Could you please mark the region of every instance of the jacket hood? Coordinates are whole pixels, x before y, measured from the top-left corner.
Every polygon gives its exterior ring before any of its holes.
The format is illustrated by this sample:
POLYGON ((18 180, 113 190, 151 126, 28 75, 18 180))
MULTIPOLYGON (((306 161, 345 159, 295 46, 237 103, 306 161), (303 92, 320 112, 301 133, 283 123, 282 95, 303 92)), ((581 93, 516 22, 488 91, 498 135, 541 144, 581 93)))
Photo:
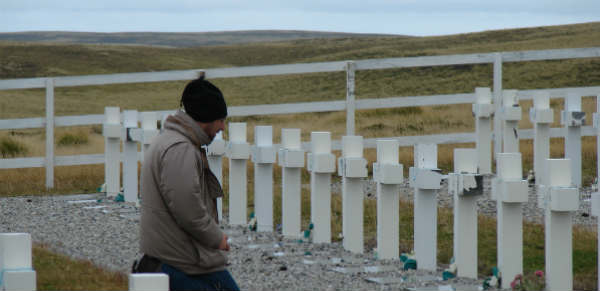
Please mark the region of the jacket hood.
POLYGON ((178 110, 175 115, 171 115, 167 117, 164 126, 165 129, 172 130, 178 132, 187 138, 195 145, 199 147, 210 144, 211 140, 197 122, 186 113, 180 110, 178 110))

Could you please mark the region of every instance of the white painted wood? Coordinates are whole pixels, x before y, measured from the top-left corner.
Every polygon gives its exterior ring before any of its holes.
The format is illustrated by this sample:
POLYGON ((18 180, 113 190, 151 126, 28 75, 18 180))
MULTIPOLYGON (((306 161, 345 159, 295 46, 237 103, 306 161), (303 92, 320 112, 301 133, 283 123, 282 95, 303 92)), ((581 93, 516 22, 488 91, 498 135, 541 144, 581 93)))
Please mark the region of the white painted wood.
MULTIPOLYGON (((245 225, 247 222, 247 170, 246 166, 248 158, 247 149, 244 155, 237 155, 236 153, 228 152, 229 162, 229 218, 229 223, 233 225, 245 225)), ((231 122, 229 125, 229 130, 228 134, 229 138, 229 146, 236 145, 242 145, 247 148, 247 144, 246 123, 237 123, 231 122)))
POLYGON ((140 114, 143 133, 142 150, 142 162, 143 160, 143 155, 150 145, 152 140, 158 133, 157 125, 158 117, 155 112, 143 112, 140 114))
POLYGON ((229 223, 232 225, 245 225, 247 222, 247 169, 246 167, 247 159, 229 159, 229 223))
POLYGON ((129 291, 169 291, 169 278, 167 274, 159 273, 137 273, 135 274, 129 274, 128 282, 129 284, 129 291))
MULTIPOLYGON (((208 147, 207 154, 207 158, 211 171, 215 176, 219 182, 220 185, 223 186, 222 175, 223 177, 222 170, 223 156, 225 152, 225 142, 222 136, 223 132, 218 132, 213 141, 208 147), (211 146, 215 145, 219 143, 219 150, 212 150, 211 146)), ((223 198, 218 196, 217 201, 217 207, 218 219, 221 223, 223 216, 223 198)))
POLYGON ((547 184, 544 181, 546 168, 545 164, 547 159, 550 157, 550 143, 549 132, 551 123, 545 122, 549 120, 541 120, 541 118, 536 118, 536 116, 540 116, 544 113, 549 112, 553 117, 553 110, 550 108, 549 103, 550 95, 546 92, 537 92, 534 96, 534 107, 531 109, 530 114, 531 120, 534 125, 534 171, 536 179, 536 185, 547 184))
POLYGON ((39 88, 43 88, 46 86, 46 82, 47 78, 22 78, 20 79, 14 79, 0 80, 0 90, 5 90, 24 89, 39 88))
POLYGON ((230 142, 235 143, 244 143, 247 141, 246 128, 246 123, 234 122, 230 122, 229 125, 229 138, 230 142))
MULTIPOLYGON (((500 112, 502 105, 502 90, 503 92, 502 83, 502 56, 499 52, 494 54, 493 69, 493 103, 495 108, 495 112, 500 112)), ((493 119, 494 141, 494 158, 496 158, 498 153, 502 153, 503 129, 503 123, 500 114, 495 114, 493 119)))
POLYGON ((545 209, 545 244, 546 290, 572 290, 573 286, 572 239, 572 211, 553 211, 551 205, 551 199, 556 198, 549 196, 551 191, 555 189, 564 189, 571 188, 575 191, 579 192, 572 188, 572 171, 569 167, 570 163, 568 159, 547 159, 546 165, 548 169, 545 188, 545 192, 541 193, 545 202, 543 205, 545 209))
POLYGON ((32 246, 31 235, 28 233, 0 233, 0 290, 13 291, 22 291, 35 290, 36 282, 36 274, 32 267, 32 246))
MULTIPOLYGON (((501 272, 503 278, 513 278, 518 274, 522 274, 523 270, 523 242, 522 203, 511 203, 503 202, 505 199, 501 193, 492 193, 497 202, 497 250, 498 266, 501 272)), ((521 153, 499 153, 497 156, 497 180, 500 187, 504 186, 507 182, 522 181, 522 176, 521 153)), ((501 288, 509 288, 511 280, 502 280, 501 288)), ((525 186, 524 193, 512 193, 527 196, 527 189, 525 186)), ((493 191, 496 192, 499 190, 497 186, 493 191)))
POLYGON ((521 118, 521 114, 522 114, 517 97, 517 90, 503 90, 502 95, 502 116, 503 122, 502 126, 503 130, 502 139, 503 142, 502 147, 502 152, 507 153, 519 152, 518 124, 521 118))
POLYGON ((176 70, 174 71, 148 72, 125 73, 102 75, 91 75, 79 76, 61 77, 57 79, 57 86, 64 87, 113 84, 138 83, 173 81, 196 79, 202 72, 202 70, 182 70, 180 71, 176 70))
MULTIPOLYGON (((285 237, 292 238, 299 238, 301 235, 301 168, 297 167, 286 167, 281 154, 280 155, 279 160, 282 165, 282 233, 285 237)), ((301 150, 301 129, 287 129, 283 128, 281 133, 282 147, 282 151, 289 151, 290 150, 297 151, 301 150)))
POLYGON ((28 233, 0 233, 0 270, 30 268, 32 267, 32 248, 31 235, 28 233))
POLYGON ((401 58, 392 58, 380 59, 362 60, 356 61, 357 70, 390 69, 395 68, 412 67, 435 66, 468 64, 491 63, 493 60, 493 54, 467 54, 463 55, 430 56, 428 56, 401 58))
MULTIPOLYGON (((105 137, 105 175, 106 193, 108 197, 114 197, 120 192, 120 159, 120 148, 121 142, 119 138, 109 137, 105 137)), ((111 126, 116 127, 121 127, 121 116, 119 107, 105 107, 105 114, 104 127, 105 129, 111 126)))
POLYGON ((288 238, 297 238, 301 237, 301 168, 283 167, 282 170, 282 234, 288 238))
POLYGON ((355 109, 356 105, 355 96, 355 76, 356 64, 351 61, 346 63, 346 135, 351 136, 355 134, 355 109))
POLYGON ((89 115, 69 116, 59 116, 55 117, 55 127, 68 126, 92 125, 98 124, 102 124, 105 119, 104 115, 100 114, 93 115, 89 115))
POLYGON ((539 60, 554 60, 559 59, 582 58, 600 57, 600 48, 596 47, 590 48, 559 49, 531 51, 507 52, 502 52, 503 59, 507 62, 534 61, 539 60))
MULTIPOLYGON (((89 154, 87 155, 81 155, 59 156, 55 156, 55 165, 58 166, 83 165, 102 164, 105 162, 105 154, 89 154)), ((119 154, 117 157, 117 165, 121 159, 119 154)), ((117 170, 117 175, 119 172, 117 170)))
POLYGON ((44 167, 45 163, 45 157, 33 157, 31 158, 18 158, 4 159, 0 159, 0 169, 10 169, 27 168, 44 167))
POLYGON ((345 61, 340 61, 338 62, 306 63, 302 64, 284 64, 276 65, 254 66, 231 68, 218 68, 205 70, 207 78, 211 79, 220 78, 245 77, 296 74, 343 71, 346 63, 345 61))
MULTIPOLYGON (((414 191, 414 248, 418 269, 437 271, 437 190, 433 189, 421 189, 415 186, 414 191)), ((437 144, 417 144, 414 148, 414 168, 419 169, 437 169, 437 144)))
MULTIPOLYGON (((313 243, 331 243, 331 172, 319 172, 313 169, 311 172, 311 221, 314 225, 313 234, 313 243)), ((324 163, 318 160, 322 158, 321 154, 331 154, 331 132, 311 132, 311 153, 314 159, 313 164, 324 163)), ((331 162, 334 170, 335 168, 335 160, 328 161, 327 163, 331 162)))
POLYGON ((128 132, 138 128, 138 113, 134 110, 125 110, 123 113, 123 126, 125 130, 122 140, 123 142, 123 192, 125 202, 138 202, 138 143, 130 139, 128 132))
POLYGON ((45 122, 46 140, 46 150, 45 154, 46 160, 45 168, 46 172, 46 188, 50 189, 54 187, 54 147, 55 149, 54 140, 54 93, 55 79, 46 79, 46 118, 45 122))
MULTIPOLYGON (((384 184, 377 181, 377 255, 378 259, 399 259, 399 188, 398 184, 384 184)), ((383 140, 377 140, 377 163, 388 165, 398 165, 398 149, 399 145, 397 140, 383 140)))
MULTIPOLYGON (((343 243, 344 249, 354 253, 363 253, 364 249, 364 236, 363 223, 364 225, 363 214, 364 210, 362 177, 346 177, 347 170, 342 170, 342 209, 343 243)), ((343 136, 342 141, 343 147, 341 159, 363 159, 363 140, 362 136, 343 136)), ((350 166, 348 163, 344 163, 346 168, 350 166)))
POLYGON ((285 114, 296 113, 318 112, 341 111, 345 109, 346 103, 345 101, 328 101, 324 102, 291 103, 284 104, 266 105, 236 106, 228 107, 228 116, 236 116, 265 115, 285 114))
MULTIPOLYGON (((593 124, 595 134, 596 132, 597 138, 596 136, 597 144, 597 157, 600 157, 600 93, 596 93, 596 99, 597 109, 593 116, 593 124)), ((597 179, 596 177, 597 184, 600 184, 600 162, 597 162, 597 179)), ((600 275, 598 276, 599 280, 599 289, 597 290, 600 290, 600 275)), ((600 231, 600 223, 598 223, 598 227, 600 231)), ((598 232, 599 238, 600 236, 600 232, 598 232)), ((598 241, 600 246, 600 238, 598 241)), ((600 263, 600 257, 599 259, 599 265, 600 263)), ((600 268, 597 269, 600 271, 600 268)), ((600 92, 600 90, 597 91, 600 92)))
POLYGON ((43 128, 45 119, 43 118, 23 118, 19 119, 12 119, 0 120, 0 130, 13 129, 18 129, 39 128, 43 128))
MULTIPOLYGON (((454 206, 454 236, 453 245, 455 262, 458 268, 458 276, 477 279, 478 272, 477 253, 478 247, 477 202, 478 195, 459 195, 461 185, 458 182, 455 189, 451 189, 449 184, 449 191, 453 194, 454 206)), ((463 173, 477 174, 477 161, 476 157, 477 153, 477 149, 462 149, 458 148, 454 150, 454 174, 461 175, 463 173)))
POLYGON ((473 106, 473 112, 475 116, 475 126, 477 157, 478 159, 477 166, 479 170, 478 173, 485 174, 492 174, 491 165, 492 157, 491 153, 492 149, 492 127, 491 114, 487 114, 486 109, 493 110, 491 102, 492 100, 492 93, 489 87, 477 87, 475 91, 476 100, 473 106))
MULTIPOLYGON (((254 167, 254 172, 255 176, 254 183, 254 196, 255 216, 257 220, 257 231, 262 232, 273 232, 273 163, 260 162, 255 160, 254 167)), ((269 148, 273 151, 272 134, 272 126, 256 126, 254 131, 255 135, 255 143, 258 148, 269 148)))
POLYGON ((585 116, 582 120, 573 118, 573 114, 582 112, 581 103, 581 96, 570 92, 565 99, 565 109, 562 113, 563 117, 561 120, 566 132, 565 139, 565 157, 571 161, 571 167, 573 182, 579 188, 582 184, 582 165, 581 161, 582 157, 581 150, 581 127, 585 122, 585 116))
MULTIPOLYGON (((600 215, 600 193, 598 192, 594 192, 596 193, 592 193, 591 198, 591 214, 594 216, 599 217, 600 215)), ((598 250, 600 250, 600 223, 597 223, 597 233, 598 237, 597 244, 598 250)), ((597 259, 598 266, 598 270, 600 270, 600 258, 597 259)), ((597 290, 600 290, 600 275, 598 278, 598 285, 599 289, 597 290)))
POLYGON ((27 270, 5 270, 2 272, 3 276, 2 285, 0 285, 0 288, 5 291, 32 291, 36 290, 36 272, 31 269, 27 270))

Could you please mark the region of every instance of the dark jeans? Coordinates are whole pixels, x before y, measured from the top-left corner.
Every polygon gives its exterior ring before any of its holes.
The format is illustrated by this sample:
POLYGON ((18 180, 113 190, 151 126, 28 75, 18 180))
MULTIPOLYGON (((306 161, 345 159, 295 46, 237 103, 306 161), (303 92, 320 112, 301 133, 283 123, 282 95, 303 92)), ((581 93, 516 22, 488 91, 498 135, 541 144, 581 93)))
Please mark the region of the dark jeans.
POLYGON ((169 265, 163 263, 161 267, 162 272, 166 273, 169 277, 170 291, 199 290, 229 290, 240 291, 235 281, 227 270, 198 275, 188 275, 169 265))

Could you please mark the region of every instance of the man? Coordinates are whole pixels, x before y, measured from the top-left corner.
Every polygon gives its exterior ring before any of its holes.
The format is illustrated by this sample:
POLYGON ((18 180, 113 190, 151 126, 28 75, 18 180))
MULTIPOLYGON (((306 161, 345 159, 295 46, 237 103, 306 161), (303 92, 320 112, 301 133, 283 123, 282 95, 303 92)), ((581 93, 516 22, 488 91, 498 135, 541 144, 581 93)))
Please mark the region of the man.
POLYGON ((224 130, 227 107, 221 92, 217 87, 201 77, 188 83, 183 91, 180 106, 184 108, 166 119, 163 132, 155 138, 145 155, 141 176, 141 211, 140 248, 146 260, 156 261, 157 271, 169 274, 170 290, 239 290, 237 284, 226 269, 227 259, 223 251, 229 251, 227 237, 218 226, 216 198, 223 195, 222 189, 217 179, 209 169, 205 150, 201 147, 211 143, 218 132, 224 130))

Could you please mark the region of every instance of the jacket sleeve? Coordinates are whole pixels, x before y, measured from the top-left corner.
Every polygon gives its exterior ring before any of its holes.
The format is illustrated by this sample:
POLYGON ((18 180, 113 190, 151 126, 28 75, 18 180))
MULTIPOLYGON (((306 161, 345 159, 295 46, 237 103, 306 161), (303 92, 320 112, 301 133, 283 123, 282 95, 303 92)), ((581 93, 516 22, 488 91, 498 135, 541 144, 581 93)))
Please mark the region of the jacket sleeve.
POLYGON ((196 150, 191 144, 185 143, 177 143, 170 147, 164 154, 161 160, 160 181, 160 189, 169 210, 179 226, 201 244, 211 248, 218 249, 220 243, 224 235, 212 217, 203 201, 202 195, 208 195, 202 192, 206 190, 199 182, 198 163, 196 156, 196 150))

